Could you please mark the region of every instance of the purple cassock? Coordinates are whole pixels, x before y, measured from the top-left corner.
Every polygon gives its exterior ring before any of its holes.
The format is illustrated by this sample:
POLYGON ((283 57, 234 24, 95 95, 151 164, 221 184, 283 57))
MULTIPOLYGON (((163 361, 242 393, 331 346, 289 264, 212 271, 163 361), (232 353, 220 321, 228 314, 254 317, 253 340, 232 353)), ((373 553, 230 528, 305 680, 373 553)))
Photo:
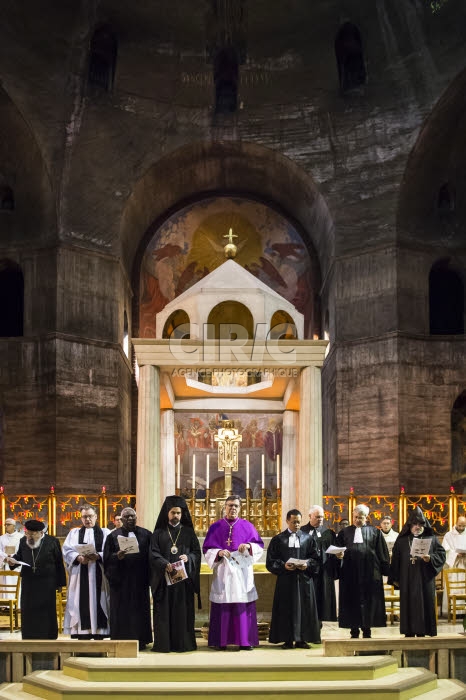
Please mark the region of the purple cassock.
POLYGON ((210 595, 211 609, 208 642, 209 646, 224 647, 228 645, 255 646, 259 644, 257 627, 256 606, 257 592, 254 584, 253 563, 261 558, 264 545, 257 531, 249 521, 241 519, 229 520, 224 518, 212 524, 207 533, 203 546, 203 550, 207 563, 213 571, 213 579, 210 595), (248 565, 244 567, 233 566, 226 558, 218 558, 218 550, 228 550, 234 553, 243 542, 251 545, 251 551, 247 558, 248 565))

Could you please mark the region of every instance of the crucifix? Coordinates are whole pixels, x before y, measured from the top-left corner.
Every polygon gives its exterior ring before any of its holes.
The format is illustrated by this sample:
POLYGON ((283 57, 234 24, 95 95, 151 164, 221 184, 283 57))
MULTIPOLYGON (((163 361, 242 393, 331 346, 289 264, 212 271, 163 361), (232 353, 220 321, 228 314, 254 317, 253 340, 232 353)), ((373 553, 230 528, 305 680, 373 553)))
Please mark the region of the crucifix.
POLYGON ((224 471, 224 495, 228 496, 232 494, 232 471, 238 471, 238 450, 239 444, 242 440, 242 436, 238 434, 238 430, 233 427, 234 425, 233 421, 227 420, 222 420, 222 428, 218 428, 218 434, 214 436, 214 440, 218 443, 218 471, 224 471))

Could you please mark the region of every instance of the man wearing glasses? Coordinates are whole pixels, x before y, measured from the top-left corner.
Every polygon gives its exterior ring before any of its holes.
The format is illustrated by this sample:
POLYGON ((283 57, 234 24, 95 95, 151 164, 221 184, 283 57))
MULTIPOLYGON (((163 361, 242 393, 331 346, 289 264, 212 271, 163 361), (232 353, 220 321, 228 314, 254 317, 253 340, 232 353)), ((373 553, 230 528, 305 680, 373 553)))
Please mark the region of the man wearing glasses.
POLYGON ((211 606, 208 645, 224 651, 228 645, 235 645, 244 650, 250 650, 259 645, 255 602, 258 596, 254 583, 253 563, 261 557, 264 545, 257 531, 249 521, 240 518, 241 500, 237 495, 227 497, 225 504, 225 516, 211 525, 207 533, 203 547, 206 561, 213 572, 213 579, 210 595, 211 606))
POLYGON ((97 524, 97 514, 93 506, 85 504, 80 509, 81 513, 82 527, 73 528, 69 533, 63 545, 63 554, 69 577, 67 600, 64 622, 64 632, 70 634, 72 638, 83 639, 101 639, 109 636, 109 596, 108 583, 103 572, 102 558, 105 541, 109 532, 107 528, 100 528, 97 524))

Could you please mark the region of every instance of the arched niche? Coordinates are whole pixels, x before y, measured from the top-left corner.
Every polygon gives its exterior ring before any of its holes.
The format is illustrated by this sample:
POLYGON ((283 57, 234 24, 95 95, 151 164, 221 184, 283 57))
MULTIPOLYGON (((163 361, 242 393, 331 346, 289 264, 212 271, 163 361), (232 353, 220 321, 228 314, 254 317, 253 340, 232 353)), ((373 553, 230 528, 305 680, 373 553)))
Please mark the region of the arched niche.
POLYGON ((272 339, 291 340, 299 338, 298 337, 296 326, 294 321, 290 314, 283 310, 276 310, 271 318, 269 336, 272 339))
POLYGON ((115 35, 110 26, 106 25, 102 25, 96 28, 90 42, 89 58, 88 79, 91 86, 99 88, 105 91, 110 91, 113 87, 116 65, 118 43, 115 35))
POLYGON ((0 337, 19 337, 23 335, 24 299, 24 282, 22 270, 15 262, 8 260, 0 260, 0 337))
POLYGON ((429 326, 431 335, 460 335, 464 333, 464 282, 461 272, 453 267, 448 259, 437 261, 431 268, 429 276, 429 326))
POLYGON ((464 493, 466 490, 466 389, 458 396, 453 405, 451 415, 451 470, 452 474, 451 481, 458 493, 464 493))
POLYGON ((169 316, 164 325, 162 337, 167 339, 171 338, 182 339, 189 339, 190 335, 190 321, 188 313, 181 309, 177 309, 169 316))
POLYGON ((254 336, 254 320, 250 311, 245 305, 233 300, 228 300, 220 303, 213 307, 208 316, 208 333, 207 338, 212 339, 227 338, 232 340, 246 338, 251 340, 254 336))
POLYGON ((350 22, 346 22, 340 28, 335 40, 335 51, 338 69, 340 88, 343 93, 359 88, 365 84, 366 80, 366 72, 362 41, 360 32, 356 25, 350 22))

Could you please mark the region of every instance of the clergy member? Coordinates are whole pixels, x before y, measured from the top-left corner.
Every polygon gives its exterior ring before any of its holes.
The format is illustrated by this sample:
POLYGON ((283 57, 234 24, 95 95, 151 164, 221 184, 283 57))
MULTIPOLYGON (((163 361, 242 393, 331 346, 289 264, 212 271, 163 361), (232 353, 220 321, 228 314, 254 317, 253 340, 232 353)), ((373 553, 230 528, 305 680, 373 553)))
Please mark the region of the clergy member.
POLYGON ((110 588, 110 639, 137 639, 139 643, 139 651, 143 650, 152 640, 149 580, 149 553, 151 532, 144 528, 137 526, 137 514, 133 508, 127 507, 121 511, 122 526, 112 530, 106 538, 103 557, 104 569, 110 588))
POLYGON ((311 534, 301 531, 301 514, 299 510, 293 509, 288 512, 286 517, 287 529, 271 539, 267 552, 266 568, 277 577, 273 602, 269 641, 275 644, 283 641, 283 649, 300 648, 309 648, 308 642, 320 643, 320 627, 313 581, 313 576, 317 575, 320 565, 316 542, 311 534), (298 564, 289 560, 292 559, 302 562, 298 564))
POLYGON ((245 650, 249 650, 259 645, 256 611, 257 592, 254 584, 253 563, 259 560, 262 555, 264 545, 257 531, 249 521, 240 518, 241 500, 238 495, 230 495, 225 502, 225 517, 213 523, 208 530, 203 546, 206 562, 213 571, 213 580, 210 593, 211 604, 208 645, 224 651, 228 645, 236 645, 245 650))
POLYGON ((309 510, 309 523, 301 527, 301 532, 309 533, 315 541, 320 565, 318 573, 313 578, 320 623, 322 627, 322 621, 337 621, 336 608, 335 581, 338 577, 339 563, 334 555, 325 553, 329 546, 336 544, 336 535, 333 530, 324 526, 324 509, 318 505, 313 505, 309 510))
MULTIPOLYGON (((455 526, 449 531, 445 535, 443 539, 442 544, 446 552, 446 561, 445 568, 455 568, 466 569, 466 517, 459 516, 455 526)), ((443 601, 444 608, 448 611, 448 598, 446 586, 444 586, 443 601)), ((450 574, 450 580, 458 580, 458 574, 450 574)))
POLYGON ((389 556, 387 546, 379 529, 365 524, 370 509, 364 505, 357 505, 353 511, 353 524, 340 531, 337 536, 337 546, 346 547, 346 551, 336 555, 342 562, 339 577, 339 627, 350 628, 351 639, 359 637, 359 627, 365 638, 371 638, 371 627, 386 627, 386 612, 382 576, 389 574, 389 556))
POLYGON ((165 500, 160 512, 152 535, 150 548, 151 584, 153 599, 154 640, 153 651, 166 653, 172 651, 178 652, 191 651, 197 648, 195 636, 195 594, 200 595, 200 572, 201 554, 199 542, 194 531, 192 520, 185 500, 179 496, 168 496, 165 500), (168 584, 170 578, 180 565, 186 576, 174 583, 168 584))
POLYGON ((421 509, 417 506, 415 510, 411 512, 396 541, 393 548, 389 579, 389 583, 400 589, 400 632, 407 637, 437 636, 437 629, 435 609, 436 602, 435 577, 443 568, 446 556, 444 549, 433 532, 421 509), (421 540, 430 540, 427 553, 418 556, 412 548, 421 540))
MULTIPOLYGON (((21 539, 24 535, 24 532, 16 530, 16 521, 12 518, 7 518, 5 521, 5 533, 0 538, 0 551, 10 556, 16 553, 21 539)), ((1 595, 5 599, 11 599, 15 596, 14 592, 5 592, 1 595)), ((11 580, 4 576, 0 576, 0 582, 4 584, 12 584, 11 580)), ((9 570, 11 568, 5 559, 3 566, 4 570, 9 570)))
POLYGON ((109 532, 107 528, 100 528, 97 524, 97 514, 95 508, 87 503, 80 508, 81 513, 82 527, 73 528, 68 534, 63 545, 63 555, 68 572, 69 578, 64 624, 64 631, 76 639, 101 639, 109 636, 109 600, 108 583, 103 572, 103 564, 102 559, 105 540, 109 532))
POLYGON ((21 630, 23 639, 58 639, 58 628, 56 606, 56 591, 66 585, 66 576, 60 546, 58 539, 44 533, 45 526, 43 522, 32 519, 25 522, 25 536, 21 539, 16 554, 7 558, 11 568, 17 567, 16 560, 24 562, 30 566, 22 566, 21 571, 22 584, 21 591, 21 630))
POLYGON ((392 519, 390 515, 385 515, 380 522, 380 529, 388 549, 390 557, 390 559, 394 544, 399 534, 399 533, 394 530, 392 526, 393 524, 392 519))

